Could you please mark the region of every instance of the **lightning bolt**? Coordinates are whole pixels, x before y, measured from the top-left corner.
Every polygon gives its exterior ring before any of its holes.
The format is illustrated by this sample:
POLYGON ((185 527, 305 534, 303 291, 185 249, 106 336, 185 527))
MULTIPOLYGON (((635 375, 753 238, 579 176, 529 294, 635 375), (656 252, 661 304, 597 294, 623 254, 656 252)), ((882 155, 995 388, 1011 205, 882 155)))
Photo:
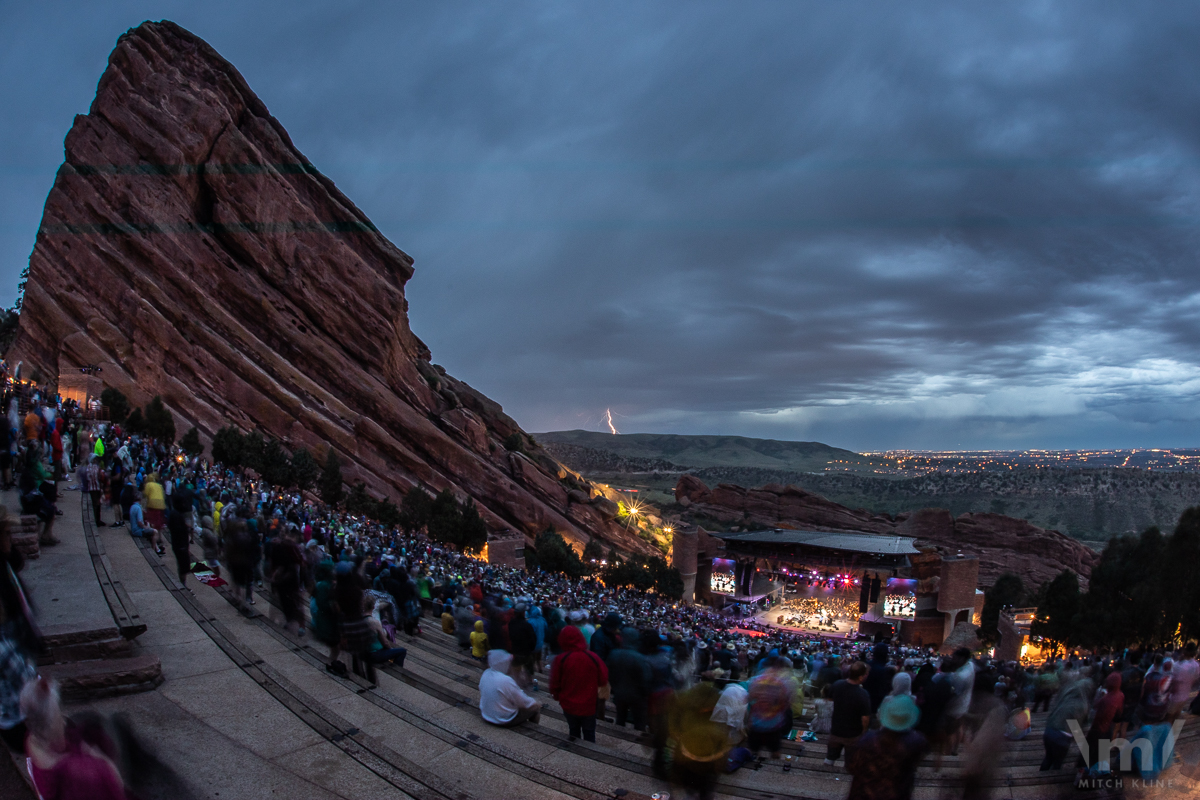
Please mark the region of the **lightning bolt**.
POLYGON ((617 435, 619 432, 615 427, 610 409, 606 409, 605 414, 605 420, 610 430, 613 435, 617 435))

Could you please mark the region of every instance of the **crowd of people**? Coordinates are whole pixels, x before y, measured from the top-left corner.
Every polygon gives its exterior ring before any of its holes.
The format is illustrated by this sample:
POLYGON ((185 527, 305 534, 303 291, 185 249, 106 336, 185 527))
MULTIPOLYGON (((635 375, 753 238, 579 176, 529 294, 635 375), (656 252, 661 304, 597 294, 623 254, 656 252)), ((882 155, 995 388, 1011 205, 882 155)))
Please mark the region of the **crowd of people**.
MULTIPOLYGON (((1134 758, 1140 774, 1153 774, 1167 766, 1160 746, 1175 719, 1197 710, 1190 698, 1200 675, 1194 644, 1175 652, 1140 651, 1056 660, 1036 669, 987 659, 964 649, 943 658, 929 649, 807 635, 742 620, 649 593, 546 572, 496 566, 429 539, 423 531, 407 531, 323 505, 314 498, 182 452, 172 445, 85 420, 72 405, 33 395, 22 419, 8 399, 9 441, 6 483, 19 483, 22 508, 44 521, 43 541, 51 546, 58 501, 57 478, 76 475, 73 486, 88 495, 93 524, 125 527, 164 557, 169 544, 180 582, 227 575, 246 613, 268 592, 294 636, 310 636, 327 646, 329 672, 355 671, 374 683, 379 663, 403 664, 407 653, 397 635, 420 636, 431 618, 481 665, 480 710, 488 724, 510 726, 539 723, 545 703, 555 701, 567 721, 569 740, 595 741, 597 719, 634 727, 653 751, 653 771, 700 797, 711 797, 719 776, 765 753, 790 770, 782 743, 793 735, 810 742, 825 736, 825 765, 843 764, 852 777, 852 798, 905 797, 921 759, 932 752, 936 769, 947 753, 962 754, 966 796, 984 786, 1004 753, 1003 742, 1030 736, 1033 712, 1045 708, 1043 770, 1063 769, 1071 743, 1086 740, 1078 767, 1082 772, 1115 769, 1097 744, 1104 738, 1154 741, 1153 757, 1134 758)), ((45 687, 35 679, 36 632, 19 576, 21 561, 3 533, 0 546, 6 569, 0 575, 0 733, 13 749, 24 749, 30 712, 46 704, 45 687)))

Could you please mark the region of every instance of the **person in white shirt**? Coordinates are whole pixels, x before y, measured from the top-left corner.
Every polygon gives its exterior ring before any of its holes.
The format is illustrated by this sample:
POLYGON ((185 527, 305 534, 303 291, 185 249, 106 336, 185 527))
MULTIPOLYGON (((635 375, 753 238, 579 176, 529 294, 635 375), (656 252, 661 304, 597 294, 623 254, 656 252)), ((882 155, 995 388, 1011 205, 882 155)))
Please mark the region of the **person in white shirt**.
POLYGON ((1197 646, 1194 642, 1188 644, 1182 654, 1182 658, 1176 660, 1172 671, 1171 694, 1170 703, 1168 707, 1168 719, 1173 720, 1178 718, 1188 704, 1192 690, 1200 677, 1200 664, 1196 661, 1197 646))
POLYGON ((949 752, 953 755, 957 755, 958 746, 963 741, 963 719, 970 708, 975 678, 975 668, 970 650, 966 648, 958 648, 953 655, 957 668, 948 676, 956 692, 944 711, 948 719, 950 732, 949 741, 949 752))
POLYGON ((482 718, 489 723, 504 727, 516 726, 528 720, 538 724, 540 720, 541 702, 527 695, 508 673, 513 657, 510 653, 497 649, 488 652, 488 669, 483 672, 480 682, 480 707, 482 718))

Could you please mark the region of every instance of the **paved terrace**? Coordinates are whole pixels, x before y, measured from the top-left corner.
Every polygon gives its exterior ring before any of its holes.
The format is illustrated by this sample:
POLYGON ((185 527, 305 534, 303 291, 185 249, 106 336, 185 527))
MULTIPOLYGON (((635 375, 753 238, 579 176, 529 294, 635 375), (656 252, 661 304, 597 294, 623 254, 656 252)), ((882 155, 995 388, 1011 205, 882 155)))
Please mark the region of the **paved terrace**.
MULTIPOLYGON (((431 619, 421 637, 398 636, 409 652, 404 669, 383 668, 375 690, 356 677, 339 678, 324 671, 324 650, 284 632, 278 612, 258 594, 259 617, 246 619, 226 600, 226 594, 190 579, 184 588, 175 579, 173 556, 159 557, 119 527, 94 531, 148 630, 135 640, 134 649, 161 658, 164 683, 152 691, 83 704, 106 715, 121 710, 132 716, 139 734, 188 784, 197 798, 418 798, 422 800, 507 798, 640 798, 672 788, 650 775, 650 752, 630 730, 599 722, 596 743, 568 743, 565 721, 551 700, 540 724, 502 730, 483 723, 477 710, 479 669, 431 619)), ((778 761, 721 778, 718 797, 745 800, 839 800, 847 795, 850 778, 840 768, 823 766, 824 745, 789 743, 784 751, 795 758, 790 773, 778 761)), ((53 602, 64 582, 96 582, 93 567, 76 556, 85 532, 77 494, 65 493, 57 532, 65 544, 44 551, 43 562, 28 573, 39 608, 53 602)), ((1018 800, 1102 795, 1076 793, 1071 786, 1072 770, 1040 774, 1041 742, 1039 736, 1013 745, 990 789, 990 798, 1018 800)), ((919 771, 915 800, 962 797, 960 759, 949 757, 936 775, 928 758, 919 771)), ((1196 797, 1199 789, 1176 768, 1172 785, 1147 797, 1196 797)), ((1200 725, 1191 722, 1178 749, 1190 765, 1200 760, 1200 725)), ((1046 715, 1034 716, 1038 731, 1046 715)))

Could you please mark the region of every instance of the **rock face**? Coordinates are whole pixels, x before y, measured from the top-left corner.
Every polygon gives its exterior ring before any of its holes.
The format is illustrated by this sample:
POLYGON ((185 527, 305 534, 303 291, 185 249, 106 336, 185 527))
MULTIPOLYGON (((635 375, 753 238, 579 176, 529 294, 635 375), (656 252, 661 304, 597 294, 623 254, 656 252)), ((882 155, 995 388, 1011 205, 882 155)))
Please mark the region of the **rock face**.
POLYGON ((727 523, 752 524, 784 528, 824 530, 848 530, 909 536, 949 553, 962 552, 979 558, 981 586, 990 586, 1001 573, 1012 572, 1022 577, 1027 588, 1035 588, 1065 569, 1073 569, 1085 584, 1094 565, 1099 562, 1099 556, 1080 542, 1057 531, 1042 529, 1020 519, 989 513, 964 514, 955 518, 945 509, 927 509, 890 516, 859 509, 849 509, 798 487, 769 484, 755 490, 729 484, 721 484, 711 490, 695 476, 683 475, 675 488, 676 499, 693 515, 699 514, 727 523))
POLYGON ((305 158, 238 72, 203 41, 171 22, 146 23, 120 37, 87 115, 77 117, 65 141, 65 160, 47 200, 34 251, 17 336, 7 357, 49 377, 90 363, 102 366, 104 383, 121 390, 137 405, 161 394, 181 432, 194 425, 206 439, 227 423, 279 437, 288 447, 307 446, 319 459, 332 446, 347 463, 347 480, 363 479, 373 492, 398 498, 414 486, 474 498, 489 527, 537 534, 550 526, 577 543, 598 536, 628 551, 650 552, 650 547, 589 505, 603 494, 560 465, 529 440, 497 404, 430 362, 430 351, 410 329, 403 286, 413 273, 413 260, 381 235, 363 213, 305 158), (518 433, 525 455, 507 450, 518 433))

